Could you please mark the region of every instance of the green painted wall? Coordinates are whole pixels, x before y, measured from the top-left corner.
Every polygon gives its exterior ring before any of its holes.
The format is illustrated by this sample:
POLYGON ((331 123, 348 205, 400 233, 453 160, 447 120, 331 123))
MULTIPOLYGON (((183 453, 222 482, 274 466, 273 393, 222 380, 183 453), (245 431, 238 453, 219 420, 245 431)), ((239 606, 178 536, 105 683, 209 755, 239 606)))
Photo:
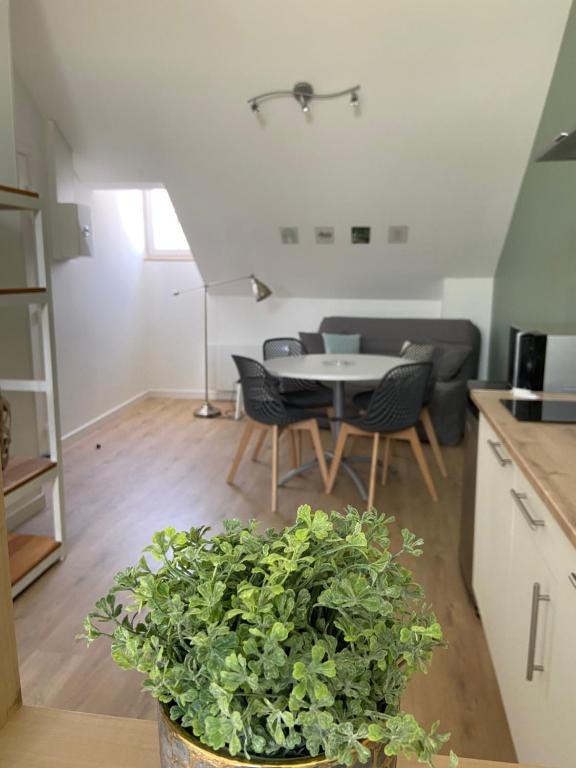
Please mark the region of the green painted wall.
MULTIPOLYGON (((576 324, 576 161, 536 163, 531 158, 526 172, 496 274, 494 293, 490 365, 491 378, 500 378, 506 373, 508 333, 509 325, 516 323, 534 326, 544 323, 576 324)), ((535 142, 533 156, 537 156, 561 131, 576 128, 576 4, 573 4, 535 142)))

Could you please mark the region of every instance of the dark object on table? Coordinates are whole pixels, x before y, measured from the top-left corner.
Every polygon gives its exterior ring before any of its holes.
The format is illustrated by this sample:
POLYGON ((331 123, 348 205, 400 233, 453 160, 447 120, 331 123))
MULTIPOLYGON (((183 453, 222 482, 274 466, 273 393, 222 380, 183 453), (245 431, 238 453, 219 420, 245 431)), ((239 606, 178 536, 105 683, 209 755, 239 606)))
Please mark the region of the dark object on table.
POLYGON ((549 401, 526 399, 503 399, 499 402, 519 421, 528 422, 555 423, 576 423, 576 401, 549 401))
MULTIPOLYGON (((481 339, 479 329, 467 319, 380 318, 360 317, 327 317, 322 320, 319 331, 329 333, 359 333, 361 337, 361 353, 392 355, 399 355, 403 344, 408 339, 413 343, 433 345, 438 352, 438 359, 435 363, 436 381, 430 407, 430 413, 439 442, 443 445, 457 445, 463 438, 467 393, 466 382, 477 377, 481 339)), ((356 390, 366 389, 366 385, 359 385, 356 390)), ((349 387, 350 394, 354 394, 354 387, 349 387)))
POLYGON ((379 441, 381 437, 386 441, 383 463, 382 483, 385 484, 390 452, 390 439, 405 440, 409 442, 425 482, 434 501, 438 500, 437 493, 421 445, 416 428, 422 409, 428 382, 432 372, 432 363, 411 363, 393 368, 384 375, 372 396, 366 413, 355 419, 344 418, 342 422, 331 465, 327 489, 329 494, 332 490, 343 455, 347 437, 355 435, 373 437, 369 490, 368 509, 372 508, 375 496, 376 476, 378 464, 379 441))
POLYGON ((0 451, 1 467, 3 471, 6 467, 9 460, 9 450, 11 442, 11 428, 12 424, 11 415, 11 408, 9 403, 0 391, 0 451))
MULTIPOLYGON (((292 407, 307 408, 327 408, 332 406, 333 400, 333 394, 331 389, 317 382, 282 378, 279 382, 279 391, 286 403, 292 407)), ((263 360, 268 360, 283 357, 293 357, 307 354, 307 349, 299 339, 287 337, 267 339, 263 345, 263 360)))
MULTIPOLYGON (((476 604, 472 584, 474 539, 477 456, 479 423, 478 408, 468 396, 464 440, 464 471, 463 471, 459 552, 460 567, 464 583, 475 608, 476 604)), ((510 387, 506 382, 498 381, 493 382, 472 380, 468 384, 468 389, 506 390, 510 387)))

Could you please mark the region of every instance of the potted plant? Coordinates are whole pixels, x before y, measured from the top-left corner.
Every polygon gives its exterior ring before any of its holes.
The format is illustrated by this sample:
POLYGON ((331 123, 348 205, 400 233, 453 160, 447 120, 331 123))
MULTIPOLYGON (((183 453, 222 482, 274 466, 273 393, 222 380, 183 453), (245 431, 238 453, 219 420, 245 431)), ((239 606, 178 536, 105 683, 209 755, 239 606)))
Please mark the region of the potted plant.
POLYGON ((441 627, 423 600, 423 592, 401 560, 404 556, 419 557, 423 541, 404 529, 399 550, 392 552, 388 519, 373 510, 324 513, 301 505, 294 526, 257 533, 255 522, 226 521, 223 533, 207 538, 208 527, 177 533, 172 527, 155 534, 145 552, 161 564, 154 571, 143 555, 138 564, 115 575, 115 585, 86 619, 84 637, 90 642, 103 635, 112 638, 112 657, 120 667, 145 673, 144 687, 160 702, 160 737, 163 768, 178 768, 207 763, 228 768, 248 762, 253 765, 347 766, 368 761, 374 753, 382 757, 380 768, 390 768, 401 753, 430 765, 433 756, 447 739, 435 726, 427 733, 410 714, 400 712, 400 698, 414 670, 426 670, 434 647, 443 645, 441 627), (119 593, 127 593, 129 602, 118 603, 119 593))

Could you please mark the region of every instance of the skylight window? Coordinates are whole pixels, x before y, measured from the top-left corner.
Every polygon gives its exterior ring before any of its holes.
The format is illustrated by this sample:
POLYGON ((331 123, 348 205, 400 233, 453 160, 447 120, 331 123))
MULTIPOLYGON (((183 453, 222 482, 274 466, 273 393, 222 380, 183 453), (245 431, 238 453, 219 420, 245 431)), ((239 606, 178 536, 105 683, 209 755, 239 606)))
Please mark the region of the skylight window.
POLYGON ((144 210, 146 241, 146 257, 150 259, 175 260, 188 260, 193 258, 190 248, 167 190, 163 188, 154 188, 144 191, 144 210))

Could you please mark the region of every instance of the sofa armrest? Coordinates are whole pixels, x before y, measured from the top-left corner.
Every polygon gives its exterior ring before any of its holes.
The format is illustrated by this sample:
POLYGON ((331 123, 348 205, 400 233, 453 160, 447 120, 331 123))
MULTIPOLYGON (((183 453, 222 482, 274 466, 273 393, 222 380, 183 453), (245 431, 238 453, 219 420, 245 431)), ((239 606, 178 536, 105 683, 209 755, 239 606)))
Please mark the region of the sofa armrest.
POLYGON ((464 433, 464 429, 466 413, 467 391, 467 380, 457 379, 447 382, 436 382, 432 399, 429 407, 431 418, 433 422, 438 440, 442 445, 453 446, 460 443, 464 433))

